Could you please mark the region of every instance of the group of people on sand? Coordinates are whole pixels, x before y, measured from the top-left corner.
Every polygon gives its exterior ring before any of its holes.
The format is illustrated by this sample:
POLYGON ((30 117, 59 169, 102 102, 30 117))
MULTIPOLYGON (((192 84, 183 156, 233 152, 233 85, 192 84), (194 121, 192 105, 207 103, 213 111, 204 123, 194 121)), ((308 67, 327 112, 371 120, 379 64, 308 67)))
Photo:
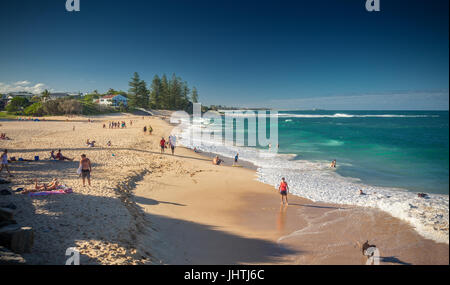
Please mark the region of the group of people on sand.
POLYGON ((152 135, 153 131, 153 129, 151 125, 149 125, 147 129, 147 126, 144 126, 143 130, 144 134, 146 134, 148 130, 149 135, 152 135))
POLYGON ((61 151, 61 149, 60 148, 56 154, 55 156, 55 152, 53 149, 50 153, 50 159, 62 161, 69 160, 67 161, 72 161, 75 159, 73 158, 69 158, 63 155, 61 151))
POLYGON ((172 155, 174 155, 176 146, 176 139, 177 139, 175 135, 170 135, 168 139, 168 141, 166 141, 164 137, 161 138, 160 143, 160 148, 161 153, 165 153, 165 149, 168 147, 170 147, 172 155))
MULTIPOLYGON (((126 122, 124 121, 118 122, 120 121, 115 122, 111 121, 110 123, 109 121, 109 129, 126 128, 127 126, 126 122)), ((104 123, 103 128, 106 128, 106 124, 105 125, 104 123)), ((132 121, 130 121, 131 126, 132 125, 132 121)))
MULTIPOLYGON (((85 154, 82 154, 79 164, 78 172, 82 179, 84 188, 86 180, 87 180, 89 186, 91 186, 91 178, 92 166, 90 161, 85 154)), ((31 187, 23 190, 22 193, 24 194, 32 192, 49 191, 57 190, 57 188, 59 185, 58 181, 55 177, 50 183, 39 184, 37 179, 34 180, 34 185, 31 187)), ((4 168, 10 177, 13 177, 8 166, 10 160, 8 158, 8 151, 9 150, 5 149, 0 158, 1 160, 0 173, 2 173, 4 168)), ((66 157, 62 153, 60 149, 55 156, 55 151, 52 150, 50 154, 50 159, 62 161, 67 160, 72 161, 75 159, 66 157)))

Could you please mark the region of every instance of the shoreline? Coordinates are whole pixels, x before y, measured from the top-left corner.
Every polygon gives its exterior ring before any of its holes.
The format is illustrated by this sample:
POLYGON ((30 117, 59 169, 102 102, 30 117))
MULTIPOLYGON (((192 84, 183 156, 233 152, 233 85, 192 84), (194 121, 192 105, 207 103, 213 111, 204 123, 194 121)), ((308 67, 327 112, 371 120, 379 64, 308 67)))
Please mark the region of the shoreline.
POLYGON ((177 148, 175 156, 159 154, 158 142, 161 135, 167 136, 171 129, 168 123, 157 117, 123 116, 127 120, 136 120, 131 128, 120 130, 101 129, 102 120, 106 121, 114 117, 102 116, 100 121, 92 123, 75 123, 82 134, 72 132, 72 123, 58 122, 20 123, 9 122, 2 126, 20 138, 2 145, 11 149, 11 154, 46 153, 48 149, 64 146, 63 153, 72 156, 84 151, 94 160, 93 187, 83 188, 75 174, 76 164, 55 162, 25 163, 23 168, 12 167, 13 173, 19 173, 13 180, 13 188, 24 185, 27 179, 34 177, 49 179, 54 176, 62 177, 63 181, 73 188, 75 193, 57 197, 33 198, 17 195, 0 197, 0 202, 11 201, 18 205, 17 218, 20 224, 33 226, 36 232, 36 241, 33 253, 24 255, 30 264, 64 264, 66 247, 75 246, 80 250, 82 264, 364 264, 361 253, 355 242, 369 240, 379 246, 385 258, 381 264, 448 264, 448 245, 439 244, 421 237, 406 223, 379 211, 350 206, 316 203, 290 195, 291 205, 284 211, 280 209, 279 196, 274 188, 255 180, 255 170, 224 166, 213 166, 208 158, 182 147, 177 148), (112 137, 113 147, 86 148, 79 146, 90 136, 102 144, 112 137), (151 123, 155 131, 153 136, 142 135, 142 125, 151 123), (324 246, 328 248, 327 252, 316 251, 324 246), (399 239, 406 241, 404 245, 398 243, 399 239), (349 235, 341 229, 351 230, 349 235))
MULTIPOLYGON (((237 226, 237 231, 241 235, 243 231, 250 236, 254 236, 255 232, 248 232, 248 228, 260 231, 259 236, 272 236, 271 242, 278 246, 285 242, 290 243, 292 239, 292 233, 304 230, 305 221, 298 221, 294 218, 288 221, 281 221, 281 223, 287 223, 286 231, 281 235, 277 230, 273 230, 273 225, 268 225, 259 221, 259 215, 263 214, 267 210, 273 213, 267 216, 267 220, 273 220, 275 216, 277 220, 287 219, 283 214, 280 216, 276 209, 279 205, 279 196, 276 191, 272 186, 256 181, 256 174, 255 170, 244 168, 237 168, 226 166, 231 164, 232 159, 227 159, 224 166, 212 166, 214 170, 225 170, 220 175, 228 175, 227 172, 235 174, 232 179, 236 180, 238 176, 242 176, 245 171, 246 180, 241 182, 249 188, 259 188, 264 189, 264 192, 258 191, 252 191, 245 193, 249 191, 238 192, 234 194, 243 197, 242 200, 259 201, 257 205, 242 205, 242 201, 235 202, 241 205, 228 212, 233 218, 234 222, 224 227, 234 230, 237 226), (264 212, 252 211, 248 212, 248 208, 256 208, 260 207, 264 212), (243 227, 235 225, 242 223, 246 216, 253 217, 245 222, 243 227), (264 196, 264 199, 257 198, 264 196), (266 229, 261 231, 261 228, 266 229), (256 224, 260 225, 254 226, 256 224)), ((435 243, 435 241, 427 240, 419 236, 412 227, 405 222, 377 209, 370 209, 354 206, 319 203, 315 203, 307 199, 290 195, 290 199, 294 201, 293 205, 295 204, 313 209, 312 213, 319 209, 325 211, 318 216, 329 215, 328 210, 332 211, 351 210, 343 215, 361 215, 361 221, 367 220, 367 224, 375 216, 382 220, 386 220, 399 226, 398 232, 402 235, 405 240, 411 240, 411 242, 421 240, 422 245, 417 248, 416 254, 419 254, 420 248, 424 246, 429 247, 437 246, 437 248, 444 248, 448 249, 448 245, 435 243), (363 217, 369 213, 370 215, 363 217)), ((207 158, 206 164, 202 162, 202 168, 200 174, 196 174, 195 177, 201 177, 192 181, 184 181, 183 186, 175 187, 170 187, 170 191, 182 192, 178 195, 186 195, 177 188, 185 187, 189 193, 188 197, 184 197, 184 199, 194 199, 193 203, 198 207, 202 207, 202 205, 197 205, 196 199, 207 200, 206 204, 213 202, 203 197, 203 191, 210 191, 207 185, 205 189, 198 189, 200 181, 205 184, 211 183, 210 179, 216 180, 217 184, 229 184, 229 187, 216 186, 220 188, 214 191, 214 198, 225 196, 224 199, 234 199, 234 197, 229 197, 222 194, 230 192, 233 186, 239 187, 239 183, 221 180, 221 177, 213 177, 215 178, 203 177, 205 173, 211 169, 210 164, 210 158, 213 153, 202 153, 198 154, 187 148, 183 148, 182 156, 200 157, 207 158), (200 198, 194 195, 199 192, 200 198)), ((161 213, 160 210, 167 210, 169 214, 173 214, 175 210, 164 209, 170 207, 169 203, 182 204, 181 201, 169 202, 173 199, 178 199, 178 197, 167 194, 167 190, 161 191, 155 190, 153 185, 155 181, 147 181, 144 185, 140 185, 136 190, 136 195, 146 198, 150 198, 156 200, 161 199, 168 203, 157 203, 150 206, 143 204, 141 206, 152 214, 161 213), (153 211, 150 209, 154 206, 161 209, 153 211), (153 193, 148 193, 146 187, 151 188, 153 193)), ((347 252, 345 264, 359 264, 360 259, 358 255, 354 255, 355 260, 359 260, 356 263, 347 257, 355 253, 354 251, 357 246, 355 242, 357 239, 350 242, 345 242, 348 251, 351 249, 352 253, 347 252)), ((177 215, 172 216, 177 217, 193 216, 195 221, 200 222, 208 222, 205 224, 211 224, 201 213, 199 218, 198 213, 194 212, 185 213, 182 211, 177 215)), ((277 264, 290 264, 296 260, 292 255, 283 261, 277 261, 277 264)), ((402 264, 399 260, 387 259, 383 263, 392 264, 402 264)), ((306 257, 302 260, 307 264, 317 264, 310 260, 314 259, 310 257, 306 257)), ((292 216, 297 216, 298 209, 289 209, 288 213, 292 216)), ((416 256, 410 258, 421 264, 426 263, 416 256)), ((324 264, 340 264, 335 260, 333 261, 324 261, 324 264)), ((440 257, 444 260, 443 264, 448 263, 448 256, 440 257)), ((309 210, 301 210, 307 215, 311 214, 309 210)), ((382 225, 376 225, 382 229, 386 230, 386 227, 382 225)), ((175 264, 183 263, 179 260, 174 260, 175 264)), ((327 220, 323 223, 333 223, 334 221, 327 220)), ((385 236, 382 232, 378 232, 377 235, 385 236)), ((298 241, 293 241, 294 245, 298 246, 298 241)), ((184 206, 174 207, 181 210, 184 206)), ((209 209, 205 216, 210 214, 211 209, 209 209)), ((313 228, 314 222, 309 222, 305 224, 311 223, 313 228)), ((363 232, 367 230, 363 225, 363 232)), ((279 222, 275 220, 275 225, 279 222)), ((383 237, 383 239, 391 239, 389 238, 383 237)), ((172 242, 177 244, 177 240, 172 242)), ((401 254, 407 256, 405 252, 401 254)), ((165 236, 164 239, 169 239, 165 236)), ((166 178, 170 181, 172 179, 166 178)), ((375 238, 379 240, 382 238, 375 238)))
MULTIPOLYGON (((340 205, 349 205, 377 209, 406 222, 416 229, 419 234, 425 238, 449 245, 448 194, 442 194, 426 193, 426 197, 418 197, 418 192, 396 187, 380 186, 364 183, 361 179, 342 175, 336 171, 329 171, 328 163, 305 160, 292 160, 287 158, 298 154, 280 154, 273 156, 266 156, 265 151, 257 148, 223 146, 207 141, 206 145, 200 147, 208 156, 212 154, 208 150, 212 149, 219 157, 232 158, 237 151, 241 154, 240 161, 247 159, 245 166, 257 171, 258 181, 274 186, 278 184, 282 176, 290 182, 292 194, 322 203, 330 203, 340 205), (366 195, 356 195, 361 188, 366 195), (277 166, 272 168, 271 164, 277 166)), ((194 147, 189 139, 189 132, 183 131, 180 136, 186 136, 183 142, 190 148, 194 147)))

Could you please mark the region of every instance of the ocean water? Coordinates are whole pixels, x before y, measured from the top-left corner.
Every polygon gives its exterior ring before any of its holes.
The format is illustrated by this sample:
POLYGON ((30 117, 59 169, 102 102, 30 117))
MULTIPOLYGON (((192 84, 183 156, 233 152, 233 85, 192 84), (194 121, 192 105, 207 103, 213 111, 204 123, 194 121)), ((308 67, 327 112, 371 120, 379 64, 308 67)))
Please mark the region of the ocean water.
MULTIPOLYGON (((199 132, 225 128, 221 123, 205 119, 193 125, 186 125, 178 135, 182 144, 189 147, 230 157, 239 152, 241 160, 249 161, 257 167, 258 180, 276 187, 282 177, 286 177, 292 194, 300 196, 316 201, 378 208, 410 223, 424 237, 448 244, 449 198, 449 111, 441 111, 290 111, 277 114, 279 148, 276 154, 268 150, 267 146, 236 146, 233 142, 215 138, 200 138, 199 132), (333 159, 337 159, 337 168, 332 170, 329 166, 333 159), (417 196, 418 192, 429 193, 426 199, 417 196), (357 195, 361 188, 367 195, 357 195)), ((243 129, 244 134, 249 134, 249 129, 243 129)))

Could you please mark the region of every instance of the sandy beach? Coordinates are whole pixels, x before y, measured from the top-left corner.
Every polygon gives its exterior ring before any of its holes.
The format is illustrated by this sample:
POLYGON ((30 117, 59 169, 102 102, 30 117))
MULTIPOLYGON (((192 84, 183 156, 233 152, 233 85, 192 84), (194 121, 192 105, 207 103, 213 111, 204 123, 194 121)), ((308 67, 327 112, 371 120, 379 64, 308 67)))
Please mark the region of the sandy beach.
POLYGON ((290 195, 288 208, 280 205, 280 196, 273 187, 256 181, 255 170, 231 166, 230 160, 221 166, 212 165, 210 157, 177 146, 175 156, 159 153, 160 136, 168 137, 173 127, 160 118, 122 115, 94 117, 90 123, 86 117, 57 117, 38 122, 1 121, 1 131, 13 140, 0 141, 0 149, 8 149, 10 157, 32 159, 38 155, 41 161, 25 162, 13 162, 9 165, 14 178, 7 178, 5 171, 0 174, 2 178, 11 180, 10 189, 30 186, 32 179, 37 178, 41 182, 50 182, 54 177, 74 190, 73 194, 32 197, 18 193, 8 196, 0 196, 0 206, 12 203, 16 204, 15 217, 20 225, 34 227, 35 239, 32 253, 23 255, 29 264, 65 264, 67 247, 75 247, 81 252, 81 264, 345 264, 364 265, 366 260, 357 244, 368 240, 380 249, 381 264, 449 264, 449 246, 422 238, 409 224, 376 209, 319 203, 290 195), (79 157, 84 153, 93 162, 92 187, 83 187, 77 172, 79 157), (53 161, 48 159, 51 150, 58 150, 75 161, 53 161), (108 121, 127 121, 127 129, 108 129, 108 121), (154 130, 153 135, 144 134, 143 127, 151 125, 154 130), (87 148, 86 139, 97 141, 97 147, 87 148), (111 148, 106 145, 107 141, 113 142, 111 148))

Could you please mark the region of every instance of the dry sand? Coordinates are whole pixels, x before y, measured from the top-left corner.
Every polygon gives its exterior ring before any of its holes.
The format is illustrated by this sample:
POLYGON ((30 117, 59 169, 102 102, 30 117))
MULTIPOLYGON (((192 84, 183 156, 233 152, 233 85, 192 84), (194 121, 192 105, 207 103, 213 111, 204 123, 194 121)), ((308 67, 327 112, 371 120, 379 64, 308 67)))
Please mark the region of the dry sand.
POLYGON ((257 182, 254 171, 250 169, 212 165, 210 159, 178 146, 175 156, 159 154, 159 138, 170 134, 171 127, 161 119, 121 115, 97 117, 89 124, 86 118, 71 118, 74 122, 61 118, 44 122, 0 122, 0 129, 14 140, 0 142, 0 148, 8 148, 11 156, 31 159, 36 155, 46 159, 52 149, 62 149, 64 155, 78 159, 83 152, 93 161, 93 187, 83 187, 76 171, 79 162, 40 161, 36 162, 16 162, 9 165, 14 175, 12 189, 29 184, 29 180, 36 177, 42 182, 48 182, 55 177, 74 189, 74 194, 34 198, 19 194, 0 196, 0 205, 12 202, 18 207, 14 216, 22 226, 32 226, 36 232, 35 244, 32 253, 23 255, 30 264, 64 264, 67 247, 76 247, 81 251, 81 264, 364 264, 366 260, 356 244, 368 240, 379 247, 382 264, 449 264, 449 249, 447 244, 439 244, 421 237, 409 225, 378 210, 349 206, 323 204, 292 196, 288 207, 281 207, 278 194, 273 187, 257 182), (103 129, 102 124, 110 120, 133 120, 133 126, 126 129, 103 129), (98 142, 99 148, 86 148, 85 142, 87 138, 98 142), (153 136, 143 134, 142 128, 151 124, 154 130, 153 136), (112 141, 113 147, 105 147, 108 140, 112 141))

